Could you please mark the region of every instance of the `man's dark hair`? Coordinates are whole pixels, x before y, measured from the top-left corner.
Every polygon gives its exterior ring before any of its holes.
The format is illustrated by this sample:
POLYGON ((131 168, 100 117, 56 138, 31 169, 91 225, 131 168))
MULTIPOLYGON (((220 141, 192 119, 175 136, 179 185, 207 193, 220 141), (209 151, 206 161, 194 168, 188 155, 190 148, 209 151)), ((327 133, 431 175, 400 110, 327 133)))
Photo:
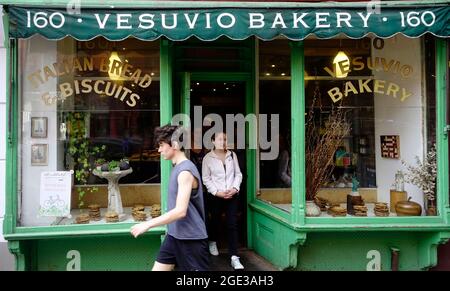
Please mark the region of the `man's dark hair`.
POLYGON ((159 146, 159 144, 163 142, 172 145, 172 142, 175 141, 182 143, 184 137, 183 136, 184 132, 182 127, 168 124, 161 127, 159 127, 155 128, 154 133, 154 140, 155 146, 159 146))

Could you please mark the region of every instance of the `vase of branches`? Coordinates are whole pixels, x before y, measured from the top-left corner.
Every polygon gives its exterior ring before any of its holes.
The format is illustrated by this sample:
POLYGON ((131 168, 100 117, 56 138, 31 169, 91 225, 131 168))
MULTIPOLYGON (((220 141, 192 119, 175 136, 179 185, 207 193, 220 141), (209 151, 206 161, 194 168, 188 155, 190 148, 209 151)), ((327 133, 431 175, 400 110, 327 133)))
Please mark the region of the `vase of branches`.
POLYGON ((321 215, 321 210, 319 206, 312 200, 307 200, 306 202, 305 213, 307 217, 316 217, 321 215))
MULTIPOLYGON (((339 146, 342 145, 344 137, 348 136, 351 128, 345 117, 345 112, 340 103, 331 105, 331 108, 322 108, 320 89, 317 81, 312 102, 308 111, 306 126, 306 194, 307 206, 314 204, 314 199, 322 185, 329 180, 334 168, 334 156, 339 146), (309 200, 313 203, 308 203, 309 200)), ((311 210, 309 212, 307 208, 306 215, 318 212, 311 210)))
POLYGON ((436 204, 436 179, 437 175, 436 152, 436 147, 437 146, 433 145, 424 158, 422 162, 418 156, 415 157, 416 164, 414 166, 408 164, 402 160, 402 162, 406 167, 407 171, 405 177, 405 182, 415 185, 423 191, 424 195, 424 208, 427 216, 433 216, 437 215, 436 204))

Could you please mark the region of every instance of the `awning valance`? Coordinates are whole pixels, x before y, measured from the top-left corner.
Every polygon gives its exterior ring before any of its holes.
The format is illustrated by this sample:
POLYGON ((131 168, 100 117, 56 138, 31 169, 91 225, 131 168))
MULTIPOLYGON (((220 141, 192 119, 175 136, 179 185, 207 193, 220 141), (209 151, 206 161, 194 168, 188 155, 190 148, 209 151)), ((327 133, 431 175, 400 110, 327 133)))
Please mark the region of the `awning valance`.
POLYGON ((121 40, 131 36, 143 40, 153 40, 163 36, 175 41, 184 40, 194 35, 203 40, 214 40, 221 36, 226 36, 232 39, 241 40, 253 35, 264 40, 270 40, 282 35, 292 40, 302 40, 311 34, 319 38, 331 38, 341 33, 351 38, 361 38, 370 33, 385 38, 401 33, 409 37, 418 37, 427 32, 440 37, 450 37, 450 8, 446 6, 406 7, 386 7, 376 11, 361 7, 347 8, 247 8, 169 9, 112 9, 108 10, 94 9, 83 9, 80 14, 71 14, 65 9, 27 8, 26 7, 9 7, 10 37, 17 38, 28 38, 36 34, 55 40, 70 36, 80 40, 88 40, 101 35, 110 40, 121 40))

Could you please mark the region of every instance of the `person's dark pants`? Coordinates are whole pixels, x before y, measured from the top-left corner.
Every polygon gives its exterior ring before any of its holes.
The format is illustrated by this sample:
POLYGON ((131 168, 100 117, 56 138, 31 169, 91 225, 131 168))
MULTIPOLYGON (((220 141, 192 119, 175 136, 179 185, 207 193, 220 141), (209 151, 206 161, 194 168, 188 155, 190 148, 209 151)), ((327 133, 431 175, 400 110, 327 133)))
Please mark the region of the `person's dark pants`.
POLYGON ((239 204, 238 195, 234 195, 231 199, 225 199, 217 197, 209 193, 204 192, 207 197, 205 200, 206 204, 205 206, 207 215, 206 224, 208 235, 208 241, 217 241, 219 237, 219 233, 222 228, 223 230, 223 225, 221 225, 221 217, 223 212, 225 211, 226 217, 226 223, 228 242, 228 248, 230 256, 237 255, 238 238, 238 234, 237 217, 239 204))
POLYGON ((185 240, 177 239, 168 234, 164 240, 157 256, 156 261, 162 264, 167 264, 174 265, 178 271, 209 271, 209 255, 207 239, 191 240, 185 240))

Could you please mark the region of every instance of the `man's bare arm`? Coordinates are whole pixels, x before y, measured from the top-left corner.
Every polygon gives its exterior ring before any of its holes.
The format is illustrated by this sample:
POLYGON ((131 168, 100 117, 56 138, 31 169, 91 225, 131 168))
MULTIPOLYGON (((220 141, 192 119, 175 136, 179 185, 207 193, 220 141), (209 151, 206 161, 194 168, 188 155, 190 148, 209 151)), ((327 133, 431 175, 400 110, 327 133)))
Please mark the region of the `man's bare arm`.
POLYGON ((131 228, 131 232, 134 237, 136 237, 145 232, 151 228, 156 227, 161 225, 165 225, 177 220, 185 217, 186 215, 192 190, 194 184, 195 178, 190 172, 186 171, 182 171, 178 176, 177 183, 178 181, 178 190, 176 204, 175 208, 162 215, 158 217, 142 223, 135 225, 131 228))

